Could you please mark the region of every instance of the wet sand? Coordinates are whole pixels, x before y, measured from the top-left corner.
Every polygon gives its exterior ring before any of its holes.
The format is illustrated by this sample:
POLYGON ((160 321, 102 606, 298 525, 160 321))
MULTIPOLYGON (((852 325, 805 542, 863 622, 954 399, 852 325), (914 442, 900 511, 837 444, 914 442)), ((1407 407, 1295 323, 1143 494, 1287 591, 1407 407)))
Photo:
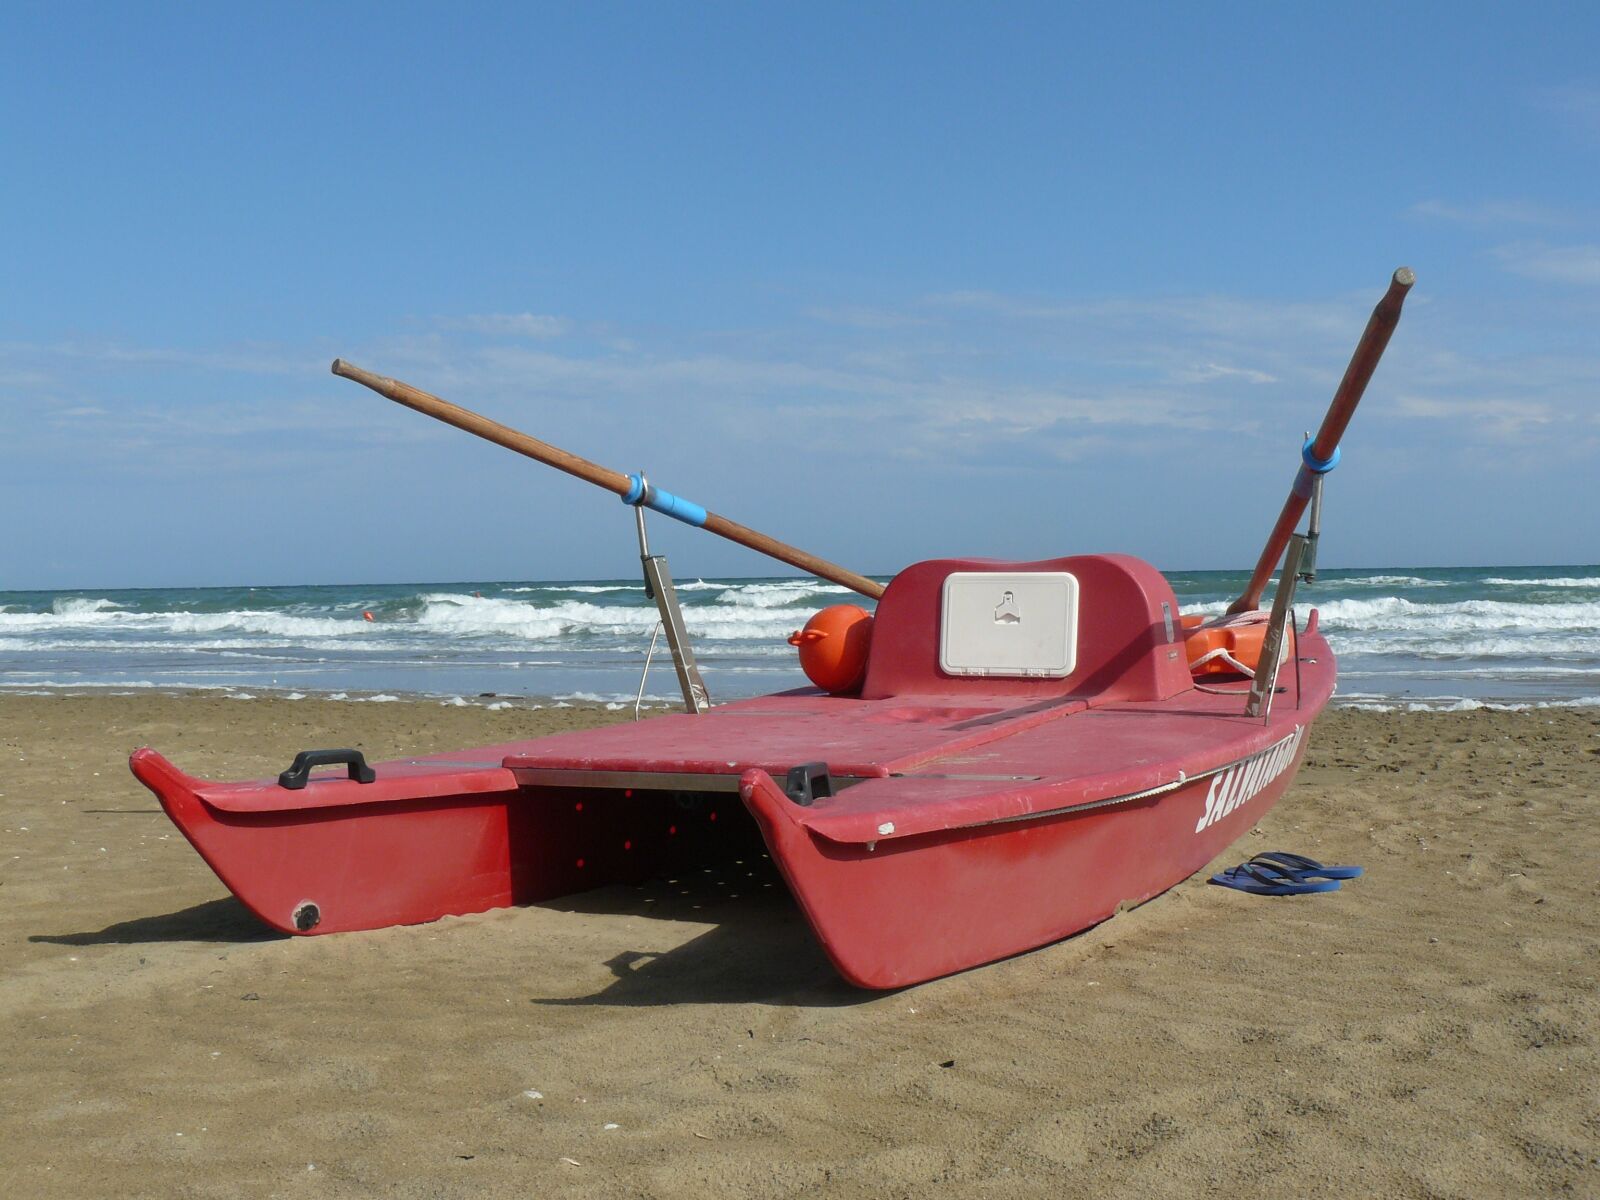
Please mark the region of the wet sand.
POLYGON ((837 981, 775 877, 755 867, 382 932, 292 940, 265 932, 231 898, 125 768, 128 751, 151 743, 197 774, 245 778, 274 774, 308 744, 355 744, 376 758, 502 741, 625 716, 598 711, 147 696, 0 699, 0 1178, 16 1197, 608 1197, 1372 1195, 1430 1197, 1600 1195, 1600 712, 1333 713, 1314 728, 1308 765, 1284 802, 1214 865, 1274 847, 1368 867, 1339 893, 1275 901, 1208 886, 1201 876, 1081 936, 1018 958, 894 994, 862 994, 837 981))

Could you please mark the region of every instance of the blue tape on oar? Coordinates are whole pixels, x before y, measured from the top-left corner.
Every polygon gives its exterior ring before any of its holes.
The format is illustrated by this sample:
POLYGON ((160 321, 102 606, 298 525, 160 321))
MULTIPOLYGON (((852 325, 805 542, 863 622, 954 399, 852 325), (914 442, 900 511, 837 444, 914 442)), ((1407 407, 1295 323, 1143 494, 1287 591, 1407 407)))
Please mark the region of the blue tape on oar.
POLYGON ((636 506, 641 505, 696 527, 703 527, 708 519, 707 510, 695 503, 646 483, 640 474, 629 474, 630 490, 621 496, 622 502, 636 506))
POLYGON ((1302 459, 1305 466, 1308 470, 1316 474, 1324 474, 1336 467, 1340 461, 1341 453, 1339 446, 1335 446, 1330 457, 1325 460, 1318 458, 1313 451, 1313 438, 1307 438, 1302 448, 1302 459))

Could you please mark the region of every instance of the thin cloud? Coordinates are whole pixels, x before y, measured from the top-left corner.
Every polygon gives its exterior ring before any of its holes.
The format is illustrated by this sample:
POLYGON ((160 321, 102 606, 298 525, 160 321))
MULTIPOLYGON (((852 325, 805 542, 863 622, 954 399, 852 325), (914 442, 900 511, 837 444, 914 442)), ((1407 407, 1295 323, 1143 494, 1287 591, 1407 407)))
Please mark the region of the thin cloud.
POLYGON ((1214 363, 1204 363, 1174 373, 1173 377, 1176 382, 1185 383, 1201 383, 1221 379, 1237 379, 1256 384, 1270 384, 1279 382, 1278 377, 1263 371, 1214 363))
POLYGON ((822 323, 869 331, 895 330, 927 326, 934 323, 928 316, 919 316, 896 310, 861 306, 844 305, 831 307, 817 307, 806 310, 805 315, 822 323))
POLYGON ((1153 328, 1158 323, 1221 336, 1248 337, 1268 332, 1329 333, 1343 328, 1350 322, 1351 304, 1360 304, 1360 297, 1326 301, 1264 302, 1215 294, 1155 299, 1108 297, 1085 301, 1059 303, 986 291, 958 291, 929 295, 923 303, 941 308, 979 312, 1012 321, 1064 324, 1081 327, 1088 325, 1121 325, 1153 328))
POLYGON ((1600 86, 1575 82, 1541 89, 1535 95, 1535 103, 1544 110, 1555 114, 1572 127, 1584 134, 1600 137, 1600 86))
MULTIPOLYGON (((803 308, 763 326, 715 330, 630 328, 565 340, 481 336, 484 329, 517 329, 524 314, 442 320, 346 348, 355 360, 579 449, 599 429, 611 429, 622 454, 761 456, 803 434, 806 447, 852 462, 899 457, 982 471, 1002 462, 1047 464, 1094 453, 1135 459, 1173 453, 1174 431, 1227 432, 1232 450, 1247 457, 1315 418, 1337 383, 1377 293, 1376 287, 1355 294, 1291 301, 1211 294, 1186 297, 1065 299, 971 292, 908 299, 902 307, 858 310, 847 304, 803 308), (825 321, 818 314, 862 314, 869 319, 825 321)), ((0 347, 0 371, 47 368, 55 387, 0 395, 0 420, 18 434, 6 451, 21 452, 30 420, 36 443, 72 426, 93 428, 107 447, 138 438, 144 455, 214 463, 254 436, 341 445, 370 427, 418 445, 443 435, 426 422, 376 421, 356 391, 340 404, 339 383, 286 384, 261 367, 324 371, 328 356, 315 344, 251 356, 232 349, 177 350, 78 343, 47 348, 0 347), (126 375, 156 374, 161 402, 129 403, 126 375), (234 370, 220 386, 198 368, 234 370)), ((1429 423, 1429 436, 1466 444, 1494 436, 1530 449, 1566 452, 1572 428, 1592 429, 1600 355, 1529 339, 1522 354, 1475 325, 1473 311, 1438 305, 1404 325, 1370 392, 1372 418, 1429 423)), ((1584 255, 1540 244, 1518 247, 1517 265, 1587 280, 1584 255)), ((1600 277, 1600 248, 1579 248, 1591 254, 1600 277)))
POLYGON ((1554 210, 1526 201, 1507 200, 1487 201, 1465 204, 1450 204, 1433 198, 1413 204, 1408 211, 1413 217, 1475 227, 1488 227, 1508 225, 1547 226, 1558 226, 1570 223, 1570 219, 1554 210))
POLYGON ((156 369, 175 368, 237 372, 266 375, 294 375, 325 369, 325 361, 317 354, 275 346, 245 345, 212 350, 135 346, 120 342, 87 340, 46 343, 0 342, 0 372, 16 367, 42 373, 34 364, 44 364, 52 379, 64 368, 76 365, 123 370, 132 367, 156 369))
POLYGON ((1398 397, 1394 414, 1405 419, 1465 421, 1482 433, 1498 438, 1519 436, 1533 427, 1546 426, 1559 419, 1549 406, 1540 402, 1514 398, 1486 398, 1436 397, 1409 394, 1398 397))
POLYGON ((1600 286, 1600 245, 1590 244, 1555 246, 1542 243, 1513 243, 1496 248, 1493 253, 1504 268, 1514 274, 1538 281, 1584 286, 1600 286))
POLYGON ((563 337, 572 331, 573 322, 565 317, 524 312, 520 313, 478 314, 441 318, 439 322, 442 328, 488 336, 547 340, 563 337))

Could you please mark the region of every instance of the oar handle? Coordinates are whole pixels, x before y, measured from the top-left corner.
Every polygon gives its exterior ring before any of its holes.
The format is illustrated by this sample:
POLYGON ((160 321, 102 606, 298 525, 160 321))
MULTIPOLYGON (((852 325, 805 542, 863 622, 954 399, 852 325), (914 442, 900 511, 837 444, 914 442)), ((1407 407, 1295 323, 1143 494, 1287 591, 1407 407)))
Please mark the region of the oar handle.
POLYGON ((876 600, 884 594, 884 585, 663 491, 645 486, 637 477, 614 471, 398 380, 373 373, 337 358, 331 368, 334 374, 351 379, 396 402, 608 490, 631 503, 643 504, 876 600))
POLYGON ((398 380, 373 373, 340 359, 334 359, 331 373, 353 380, 398 403, 587 481, 623 497, 631 489, 631 481, 627 475, 609 469, 398 380))
POLYGON ((1415 281, 1415 274, 1410 268, 1402 267, 1395 271, 1385 295, 1375 307, 1312 445, 1312 452, 1318 460, 1327 461, 1337 448, 1344 432, 1396 328, 1406 296, 1415 281))
POLYGON ((1294 531, 1311 495, 1312 470, 1324 471, 1332 467, 1342 437, 1399 320, 1406 295, 1416 280, 1410 267, 1396 269, 1384 297, 1376 305, 1316 436, 1305 446, 1296 479, 1244 591, 1227 610, 1230 614, 1258 609, 1263 592, 1294 531))

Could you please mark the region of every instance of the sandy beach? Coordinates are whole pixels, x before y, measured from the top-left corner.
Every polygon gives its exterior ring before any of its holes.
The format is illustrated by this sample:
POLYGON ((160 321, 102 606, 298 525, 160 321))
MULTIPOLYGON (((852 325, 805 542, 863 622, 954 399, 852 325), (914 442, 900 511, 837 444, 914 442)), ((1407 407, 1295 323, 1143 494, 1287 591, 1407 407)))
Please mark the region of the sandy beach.
POLYGON ((858 993, 837 980, 774 876, 762 873, 593 891, 560 902, 369 933, 289 940, 264 931, 239 907, 125 769, 129 750, 151 743, 199 774, 243 778, 274 774, 307 744, 355 744, 375 759, 511 739, 626 716, 585 708, 529 709, 156 696, 0 698, 0 1008, 6 1068, 0 1080, 0 1172, 12 1197, 603 1197, 1379 1195, 1427 1198, 1600 1195, 1600 801, 1600 715, 1593 710, 1440 713, 1333 712, 1315 727, 1308 765, 1285 801, 1215 866, 1278 847, 1368 868, 1339 893, 1274 901, 1190 881, 1086 934, 1005 962, 890 995, 858 993))

